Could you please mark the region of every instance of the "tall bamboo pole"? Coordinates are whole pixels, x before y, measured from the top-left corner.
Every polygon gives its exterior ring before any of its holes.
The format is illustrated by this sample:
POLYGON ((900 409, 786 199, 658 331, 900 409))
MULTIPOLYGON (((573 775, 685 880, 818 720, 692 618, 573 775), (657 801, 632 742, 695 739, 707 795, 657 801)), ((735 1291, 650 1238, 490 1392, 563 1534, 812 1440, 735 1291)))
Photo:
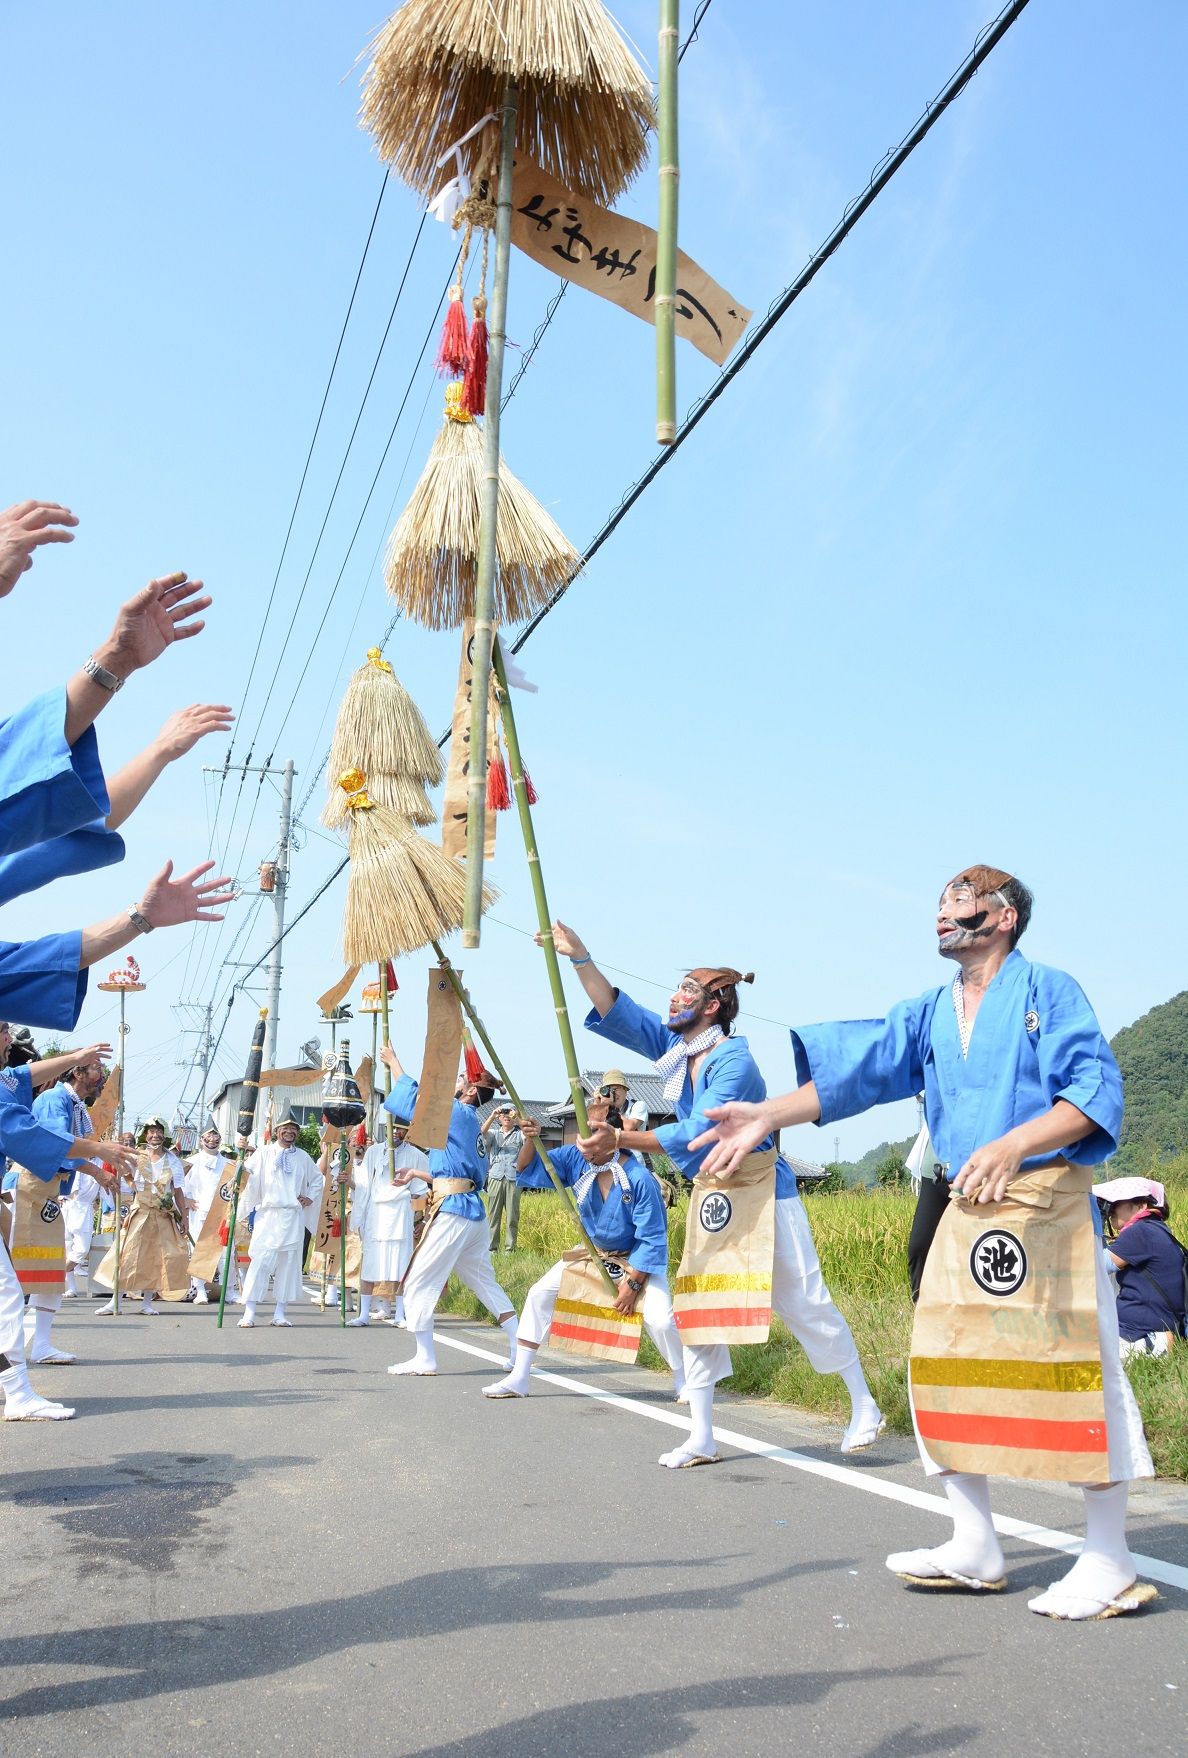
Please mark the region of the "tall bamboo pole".
POLYGON ((589 1135, 589 1123, 578 1061, 552 929, 552 920, 546 895, 514 715, 501 648, 496 641, 493 658, 499 689, 501 719, 508 752, 510 774, 527 857, 539 928, 573 1104, 580 1134, 589 1135))
MULTIPOLYGON (((462 1006, 518 1113, 523 1115, 523 1104, 475 1008, 467 990, 439 943, 434 941, 431 945, 462 1006)), ((570 1189, 561 1182, 538 1135, 534 1142, 536 1155, 557 1192, 567 1207, 593 1262, 598 1268, 608 1290, 617 1297, 618 1292, 606 1269, 599 1251, 584 1228, 577 1205, 570 1189)))
MULTIPOLYGON (((385 1047, 390 1043, 388 970, 388 960, 382 960, 380 967, 382 1023, 383 1029, 383 1040, 385 1047)), ((390 1185, 394 1185, 395 1173, 395 1160, 394 1119, 385 1107, 384 1114, 386 1133, 388 1179, 390 1185)), ((384 1062, 385 1096, 390 1096, 392 1089, 392 1076, 390 1067, 384 1062)))
POLYGON ((345 1327, 347 1323, 347 1291, 346 1278, 347 1228, 345 1175, 352 1159, 345 1132, 341 1138, 339 1152, 340 1178, 338 1187, 339 1203, 339 1292, 340 1326, 345 1327))
MULTIPOLYGON (((125 1111, 125 1070, 126 1050, 125 993, 122 988, 119 993, 120 1009, 119 1033, 120 1053, 120 1088, 116 1124, 117 1140, 122 1142, 125 1111)), ((121 1176, 117 1171, 114 1192, 114 1242, 115 1254, 113 1280, 113 1314, 118 1317, 120 1313, 120 1266, 121 1176)))
POLYGON ((472 686, 469 755, 466 865, 467 875, 462 946, 476 949, 480 943, 484 859, 489 686, 494 628, 494 607, 499 487, 500 421, 511 239, 512 181, 518 89, 515 79, 507 79, 502 107, 493 278, 489 317, 489 343, 484 425, 484 455, 475 588, 475 621, 472 650, 472 686))
POLYGON ((659 176, 656 280, 654 304, 657 370, 657 441, 664 446, 674 443, 676 435, 676 384, 675 329, 679 170, 678 79, 679 0, 660 0, 658 62, 658 140, 659 176))

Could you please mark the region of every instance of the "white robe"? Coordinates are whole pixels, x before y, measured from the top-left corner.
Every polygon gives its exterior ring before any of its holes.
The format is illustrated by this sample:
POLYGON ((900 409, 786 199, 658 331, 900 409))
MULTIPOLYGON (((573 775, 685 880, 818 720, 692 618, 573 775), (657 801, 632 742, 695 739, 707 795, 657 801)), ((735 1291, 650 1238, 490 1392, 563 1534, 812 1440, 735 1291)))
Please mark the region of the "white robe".
POLYGON ((189 1229, 192 1239, 197 1240, 223 1177, 225 1169, 234 1164, 231 1160, 220 1154, 199 1150, 192 1158, 185 1176, 184 1189, 187 1200, 193 1205, 189 1218, 189 1229))
MULTIPOLYGON (((428 1180, 416 1179, 404 1187, 388 1184, 387 1142, 374 1143, 354 1169, 351 1226, 360 1236, 362 1248, 361 1280, 367 1282, 400 1281, 407 1268, 413 1245, 413 1220, 412 1197, 428 1191, 428 1180)), ((428 1171, 427 1154, 407 1142, 397 1145, 394 1155, 395 1171, 428 1171)))
POLYGON ((300 1298, 301 1251, 307 1211, 316 1219, 323 1190, 323 1175, 308 1154, 298 1147, 284 1148, 278 1143, 265 1143, 246 1162, 249 1175, 240 1200, 241 1212, 255 1213, 249 1249, 249 1267, 243 1297, 250 1306, 263 1297, 269 1278, 274 1278, 274 1298, 281 1303, 300 1298), (311 1199, 308 1211, 301 1206, 301 1197, 311 1199))
POLYGON ((86 1265, 94 1231, 94 1203, 100 1195, 100 1186, 91 1175, 79 1171, 75 1175, 69 1196, 63 1199, 61 1206, 66 1236, 66 1263, 86 1265))

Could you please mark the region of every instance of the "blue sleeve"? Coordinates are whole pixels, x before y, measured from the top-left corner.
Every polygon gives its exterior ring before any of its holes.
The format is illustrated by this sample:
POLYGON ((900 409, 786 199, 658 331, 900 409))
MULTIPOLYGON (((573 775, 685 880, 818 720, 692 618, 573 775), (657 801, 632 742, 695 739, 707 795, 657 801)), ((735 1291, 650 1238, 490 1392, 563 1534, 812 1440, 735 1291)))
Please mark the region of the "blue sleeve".
MULTIPOLYGON (((35 1120, 44 1127, 64 1135, 72 1142, 75 1136, 73 1100, 60 1083, 40 1094, 33 1100, 32 1110, 35 1120)), ((90 1162, 86 1157, 63 1160, 62 1165, 76 1170, 86 1167, 90 1162)))
POLYGON ((79 968, 82 949, 79 930, 21 943, 0 943, 0 1015, 36 1028, 73 1031, 87 990, 87 971, 79 968))
MULTIPOLYGON (((589 1167, 575 1146, 562 1145, 546 1150, 548 1157, 559 1180, 565 1186, 572 1187, 589 1167)), ((537 1172, 548 1181, 537 1155, 525 1170, 517 1176, 517 1184, 523 1179, 530 1179, 537 1172)), ((521 1188, 537 1188, 533 1185, 521 1185, 521 1188)), ((547 1188, 553 1188, 550 1182, 547 1188)))
POLYGON ((101 818, 81 828, 0 859, 0 904, 11 902, 14 898, 41 888, 58 878, 78 875, 122 862, 125 851, 123 839, 117 832, 109 830, 101 818))
POLYGON ((1116 1151, 1122 1122, 1123 1103, 1121 1074, 1088 1001, 1080 987, 1065 973, 1041 966, 1035 968, 1037 1010, 1041 1019, 1037 1050, 1040 1071, 1049 1105, 1063 1099, 1077 1108, 1097 1126, 1088 1136, 1062 1150, 1071 1163, 1096 1166, 1116 1151))
MULTIPOLYGON (((688 1148, 691 1140, 713 1127, 705 1113, 708 1108, 737 1100, 759 1101, 766 1096, 766 1089, 760 1072, 748 1048, 740 1041, 729 1039, 713 1051, 705 1066, 707 1070, 705 1089, 696 1099, 693 1109, 687 1117, 659 1127, 654 1132, 663 1150, 687 1178, 694 1178, 709 1147, 694 1153, 688 1148)), ((773 1143, 769 1136, 762 1146, 767 1149, 773 1143)))
POLYGON ((1147 1268, 1160 1255, 1154 1248, 1158 1242, 1152 1236, 1152 1224, 1140 1220, 1129 1224, 1112 1240, 1108 1241, 1107 1248, 1112 1254, 1134 1268, 1147 1268))
POLYGON ((408 1074, 402 1074, 394 1083, 390 1094, 386 1096, 383 1102, 383 1109, 394 1117, 411 1119, 416 1102, 420 1083, 408 1074))
POLYGON ((0 856, 64 835, 109 814, 110 804, 102 772, 94 728, 88 728, 72 748, 66 742, 64 732, 67 709, 65 686, 59 686, 0 722, 0 856))
POLYGON ((629 1257, 629 1267, 651 1276, 665 1274, 668 1266, 668 1248, 667 1217, 658 1183, 643 1166, 631 1180, 633 1193, 632 1218, 636 1240, 629 1257))
MULTIPOLYGON (((66 1135, 37 1121, 29 1103, 20 1090, 12 1091, 4 1082, 0 1082, 0 1151, 44 1181, 49 1181, 58 1175, 66 1155, 73 1143, 73 1131, 66 1135)), ((27 1079, 27 1071, 19 1070, 27 1079)))
POLYGON ((920 1045, 927 997, 895 1005, 884 1019, 839 1022, 802 1028, 791 1033, 798 1087, 814 1081, 821 1107, 818 1123, 822 1125, 861 1114, 873 1106, 912 1096, 925 1085, 920 1045))
POLYGON ((641 1007, 622 991, 618 991, 614 1005, 606 1016, 601 1016, 592 1008, 583 1022, 588 1030, 620 1046, 637 1052, 653 1062, 670 1049, 676 1040, 676 1035, 670 1031, 657 1014, 641 1007))

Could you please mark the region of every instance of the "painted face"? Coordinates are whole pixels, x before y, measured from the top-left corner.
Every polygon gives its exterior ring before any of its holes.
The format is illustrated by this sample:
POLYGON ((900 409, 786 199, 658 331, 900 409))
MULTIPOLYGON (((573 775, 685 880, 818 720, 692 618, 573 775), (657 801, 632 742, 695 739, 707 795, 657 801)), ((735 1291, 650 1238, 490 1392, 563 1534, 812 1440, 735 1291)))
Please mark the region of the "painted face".
POLYGON ((695 1024, 703 1017, 708 1002, 704 988, 694 978, 686 977, 670 999, 668 1021, 669 1030, 682 1031, 695 1024))
POLYGON ((1009 907, 999 892, 980 895, 972 885, 963 881, 948 884, 942 893, 938 905, 936 925, 938 949, 942 956, 953 956, 983 940, 991 938, 1005 908, 1009 907))
POLYGON ((204 1132, 202 1139, 202 1146, 208 1153, 216 1152, 220 1144, 220 1136, 218 1131, 212 1129, 204 1132))
POLYGON ((278 1131, 278 1139, 284 1146, 291 1146, 296 1142, 298 1131, 296 1125, 291 1123, 286 1123, 281 1125, 278 1131))
POLYGON ((103 1072, 101 1065, 97 1061, 87 1064, 75 1073, 75 1088, 81 1098, 86 1099, 97 1094, 102 1084, 103 1072))

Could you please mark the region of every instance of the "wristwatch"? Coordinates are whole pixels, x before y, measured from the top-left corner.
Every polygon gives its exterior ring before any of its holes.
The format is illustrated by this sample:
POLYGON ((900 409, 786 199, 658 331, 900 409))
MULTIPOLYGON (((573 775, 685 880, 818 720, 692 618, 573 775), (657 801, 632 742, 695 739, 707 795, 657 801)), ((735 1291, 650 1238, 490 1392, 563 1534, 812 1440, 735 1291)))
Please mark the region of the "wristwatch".
POLYGON ((634 1293, 638 1294, 642 1292, 646 1285, 644 1281, 634 1278, 629 1274, 625 1274, 624 1279, 628 1286, 634 1293))
POLYGON ((91 655, 84 663, 82 668, 85 674, 89 676, 101 687, 110 693, 115 694, 123 687, 125 680, 101 665, 91 655))
POLYGON ((134 927, 142 934, 147 934, 153 931, 153 925, 141 911, 138 905, 129 906, 127 913, 134 927))

